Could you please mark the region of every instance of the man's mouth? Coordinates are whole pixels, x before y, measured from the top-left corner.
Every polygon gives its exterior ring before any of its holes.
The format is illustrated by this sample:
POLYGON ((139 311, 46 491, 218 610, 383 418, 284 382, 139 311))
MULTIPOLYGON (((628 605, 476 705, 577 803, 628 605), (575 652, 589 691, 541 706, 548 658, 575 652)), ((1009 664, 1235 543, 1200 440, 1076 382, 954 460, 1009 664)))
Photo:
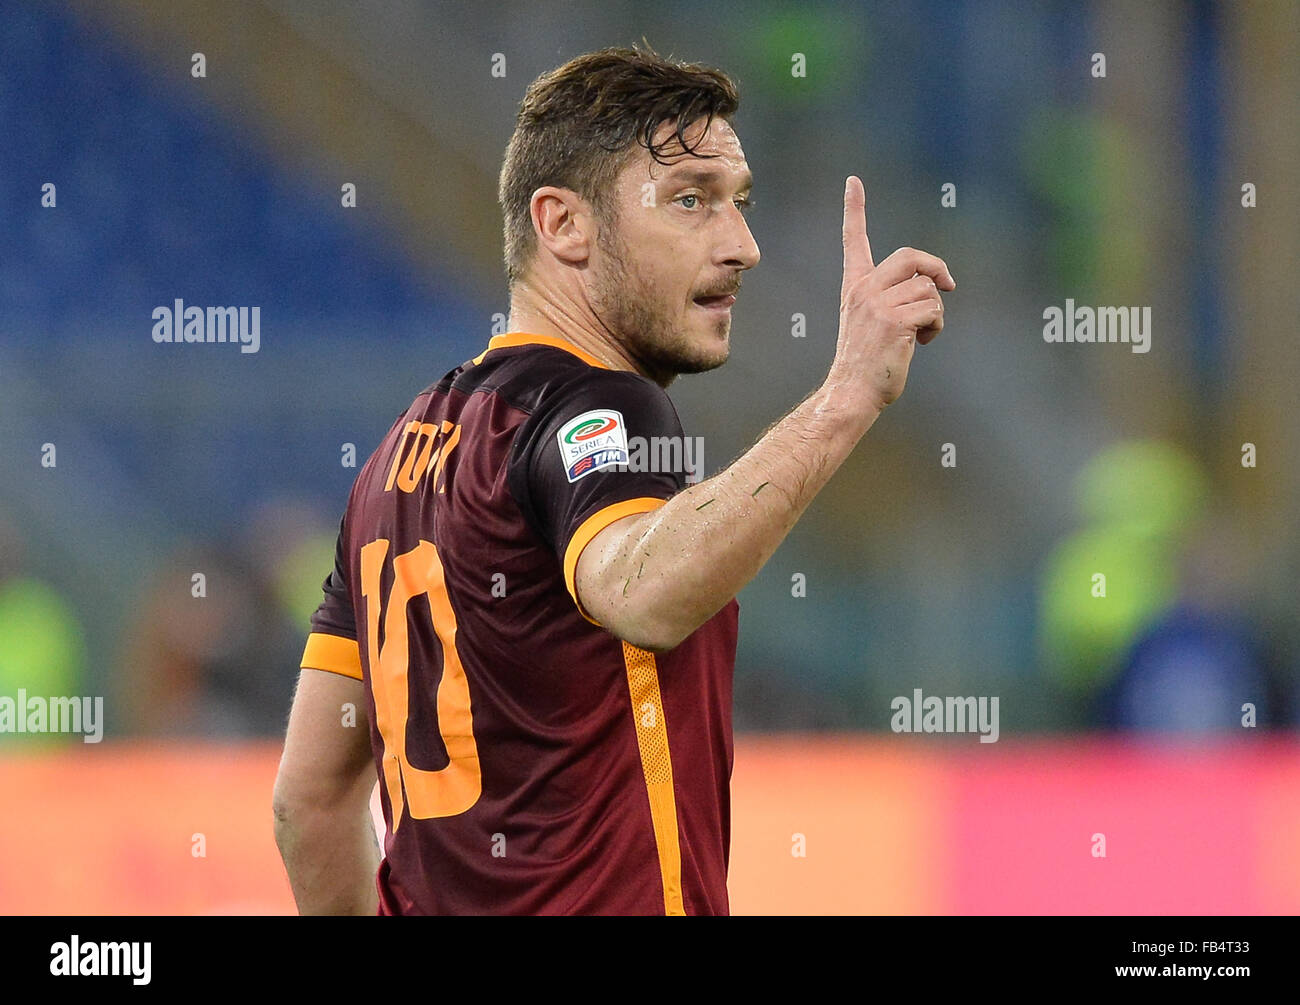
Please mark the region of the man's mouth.
POLYGON ((694 297, 694 303, 706 309, 722 310, 726 310, 736 303, 736 298, 735 294, 723 294, 725 295, 694 297))

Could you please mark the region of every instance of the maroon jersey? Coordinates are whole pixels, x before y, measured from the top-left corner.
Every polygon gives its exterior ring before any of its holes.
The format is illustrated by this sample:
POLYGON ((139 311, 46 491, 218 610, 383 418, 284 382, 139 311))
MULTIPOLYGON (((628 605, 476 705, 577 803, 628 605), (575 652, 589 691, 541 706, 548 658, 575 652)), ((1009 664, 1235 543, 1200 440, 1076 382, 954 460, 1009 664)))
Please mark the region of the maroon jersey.
POLYGON ((424 391, 397 421, 356 478, 341 525, 334 569, 326 581, 301 666, 345 674, 364 681, 387 834, 378 880, 381 914, 726 914, 730 827, 731 707, 738 606, 734 599, 677 647, 659 655, 623 642, 598 625, 579 604, 573 579, 579 553, 611 521, 657 508, 687 484, 684 470, 652 471, 628 456, 638 437, 684 439, 678 415, 664 390, 640 374, 610 368, 561 338, 513 332, 492 338, 486 350, 424 391))

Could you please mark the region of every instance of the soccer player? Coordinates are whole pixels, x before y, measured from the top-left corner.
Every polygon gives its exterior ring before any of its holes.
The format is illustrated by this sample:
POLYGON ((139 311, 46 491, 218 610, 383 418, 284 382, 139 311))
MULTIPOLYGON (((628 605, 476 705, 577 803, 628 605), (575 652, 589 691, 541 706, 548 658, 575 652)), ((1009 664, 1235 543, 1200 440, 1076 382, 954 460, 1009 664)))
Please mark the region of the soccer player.
POLYGON ((837 349, 825 382, 720 474, 702 481, 629 460, 634 438, 684 438, 666 389, 677 374, 709 371, 728 357, 731 304, 760 253, 744 217, 752 178, 731 120, 739 102, 733 82, 717 70, 620 47, 581 56, 533 81, 524 98, 500 178, 510 299, 509 330, 421 393, 396 422, 356 478, 341 525, 335 563, 311 626, 275 790, 276 834, 300 912, 386 914, 727 914, 732 687, 739 590, 753 577, 884 408, 901 394, 916 343, 927 343, 944 326, 940 291, 956 288, 943 260, 906 247, 875 265, 867 239, 864 186, 850 175, 844 197, 842 304, 837 349), (381 861, 367 809, 377 771, 386 831, 381 861))

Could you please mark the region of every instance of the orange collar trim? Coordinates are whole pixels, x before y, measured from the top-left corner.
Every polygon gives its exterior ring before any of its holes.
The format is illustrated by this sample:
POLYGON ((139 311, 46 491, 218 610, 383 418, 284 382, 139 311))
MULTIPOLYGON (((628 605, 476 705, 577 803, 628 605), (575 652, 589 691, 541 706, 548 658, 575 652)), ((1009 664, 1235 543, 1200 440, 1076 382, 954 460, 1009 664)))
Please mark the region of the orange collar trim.
POLYGON ((581 359, 592 366, 604 369, 611 368, 588 352, 558 336, 513 331, 491 337, 486 349, 472 360, 475 365, 480 364, 488 352, 497 349, 529 344, 538 344, 550 346, 564 350, 581 359))

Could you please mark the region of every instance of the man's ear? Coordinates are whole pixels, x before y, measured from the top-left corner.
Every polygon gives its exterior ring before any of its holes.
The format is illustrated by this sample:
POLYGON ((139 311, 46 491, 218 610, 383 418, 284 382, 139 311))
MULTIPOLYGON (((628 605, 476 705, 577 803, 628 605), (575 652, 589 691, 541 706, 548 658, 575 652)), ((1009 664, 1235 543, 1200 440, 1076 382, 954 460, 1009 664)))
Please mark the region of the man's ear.
POLYGON ((545 249, 565 263, 577 265, 587 260, 596 237, 596 220, 590 204, 573 190, 552 186, 546 186, 535 190, 530 201, 530 212, 539 249, 545 249))

